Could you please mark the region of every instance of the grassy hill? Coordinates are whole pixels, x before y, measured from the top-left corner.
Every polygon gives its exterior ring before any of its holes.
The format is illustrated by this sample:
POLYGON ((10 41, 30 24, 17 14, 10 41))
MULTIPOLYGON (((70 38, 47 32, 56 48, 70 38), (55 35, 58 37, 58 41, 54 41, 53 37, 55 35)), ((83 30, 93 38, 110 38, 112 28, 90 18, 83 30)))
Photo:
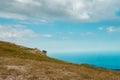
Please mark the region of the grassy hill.
POLYGON ((81 64, 81 65, 69 63, 52 58, 49 57, 41 54, 44 54, 41 52, 35 52, 33 53, 34 48, 28 48, 23 46, 17 45, 13 43, 8 42, 0 41, 0 80, 120 80, 120 72, 116 71, 113 71, 105 69, 99 68, 85 64, 81 64))

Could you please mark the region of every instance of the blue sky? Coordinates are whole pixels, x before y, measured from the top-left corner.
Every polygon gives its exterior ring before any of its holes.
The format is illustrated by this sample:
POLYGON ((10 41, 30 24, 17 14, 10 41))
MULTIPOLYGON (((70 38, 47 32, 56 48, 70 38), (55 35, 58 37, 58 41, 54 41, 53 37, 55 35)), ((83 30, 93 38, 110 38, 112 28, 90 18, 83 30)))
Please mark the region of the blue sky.
POLYGON ((10 41, 13 42, 30 47, 36 47, 40 49, 44 49, 51 53, 73 52, 95 52, 116 51, 120 51, 120 1, 118 0, 66 0, 10 0, 12 1, 1 0, 0 5, 0 40, 10 41))

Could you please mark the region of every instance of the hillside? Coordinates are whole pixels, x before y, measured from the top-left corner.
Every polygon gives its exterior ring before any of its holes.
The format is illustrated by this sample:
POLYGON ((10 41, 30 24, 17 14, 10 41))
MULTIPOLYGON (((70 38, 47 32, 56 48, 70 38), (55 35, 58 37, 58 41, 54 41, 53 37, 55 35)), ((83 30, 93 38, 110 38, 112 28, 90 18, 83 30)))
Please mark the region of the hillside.
POLYGON ((99 68, 85 64, 79 64, 81 65, 69 63, 52 58, 48 57, 45 53, 40 50, 39 50, 36 48, 28 48, 23 46, 17 45, 13 43, 8 42, 0 41, 0 80, 120 80, 120 73, 119 71, 115 71, 99 68))

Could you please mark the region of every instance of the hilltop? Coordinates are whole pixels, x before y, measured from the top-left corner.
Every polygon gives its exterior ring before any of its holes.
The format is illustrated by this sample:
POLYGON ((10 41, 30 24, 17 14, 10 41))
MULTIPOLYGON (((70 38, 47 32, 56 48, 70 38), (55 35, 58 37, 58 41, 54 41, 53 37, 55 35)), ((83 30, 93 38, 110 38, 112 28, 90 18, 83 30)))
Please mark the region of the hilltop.
POLYGON ((30 48, 19 45, 16 45, 15 43, 0 41, 0 80, 120 80, 120 72, 118 71, 114 71, 106 69, 99 68, 85 64, 75 64, 69 63, 59 60, 49 57, 48 57, 46 53, 48 51, 43 50, 43 51, 36 48, 30 48))

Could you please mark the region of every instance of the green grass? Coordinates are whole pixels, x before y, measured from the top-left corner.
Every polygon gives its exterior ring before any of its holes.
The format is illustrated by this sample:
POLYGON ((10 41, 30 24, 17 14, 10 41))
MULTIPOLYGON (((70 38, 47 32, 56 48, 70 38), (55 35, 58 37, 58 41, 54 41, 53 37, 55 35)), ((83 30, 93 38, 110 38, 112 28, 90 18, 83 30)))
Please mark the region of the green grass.
POLYGON ((36 54, 31 53, 29 50, 32 50, 32 48, 28 48, 26 47, 20 48, 22 47, 14 44, 12 44, 5 42, 0 42, 0 56, 5 57, 12 57, 26 59, 35 60, 42 61, 55 62, 61 63, 62 62, 62 63, 64 62, 59 60, 51 58, 50 57, 39 54, 36 53, 36 54))

